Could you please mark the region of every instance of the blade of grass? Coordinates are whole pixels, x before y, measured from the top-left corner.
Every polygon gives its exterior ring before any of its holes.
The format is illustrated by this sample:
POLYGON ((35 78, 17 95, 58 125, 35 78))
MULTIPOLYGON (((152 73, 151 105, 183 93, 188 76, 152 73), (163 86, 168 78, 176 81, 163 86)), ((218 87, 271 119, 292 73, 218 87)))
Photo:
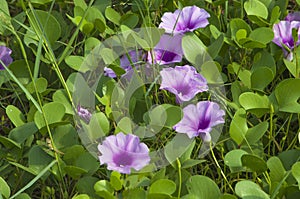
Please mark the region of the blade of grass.
POLYGON ((46 167, 34 178, 26 185, 15 194, 9 198, 12 199, 16 197, 22 193, 27 189, 29 188, 44 175, 56 162, 57 164, 57 160, 54 160, 46 167))
POLYGON ((0 60, 1 64, 3 65, 10 76, 18 85, 26 95, 28 99, 32 101, 32 102, 35 106, 39 112, 42 112, 42 110, 39 104, 35 99, 27 90, 14 74, 10 71, 4 63, 0 60))

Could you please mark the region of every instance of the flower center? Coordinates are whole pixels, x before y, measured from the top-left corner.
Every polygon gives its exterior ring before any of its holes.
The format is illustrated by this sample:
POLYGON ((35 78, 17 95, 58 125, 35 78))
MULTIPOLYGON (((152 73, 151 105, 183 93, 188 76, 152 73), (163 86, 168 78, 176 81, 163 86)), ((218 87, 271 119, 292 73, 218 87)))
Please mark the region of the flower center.
POLYGON ((166 61, 164 62, 169 62, 173 60, 174 60, 174 58, 178 55, 175 53, 167 51, 163 51, 162 54, 161 60, 166 61))
POLYGON ((132 157, 125 153, 120 153, 122 154, 118 154, 113 157, 113 160, 115 164, 121 167, 124 167, 132 164, 132 157))

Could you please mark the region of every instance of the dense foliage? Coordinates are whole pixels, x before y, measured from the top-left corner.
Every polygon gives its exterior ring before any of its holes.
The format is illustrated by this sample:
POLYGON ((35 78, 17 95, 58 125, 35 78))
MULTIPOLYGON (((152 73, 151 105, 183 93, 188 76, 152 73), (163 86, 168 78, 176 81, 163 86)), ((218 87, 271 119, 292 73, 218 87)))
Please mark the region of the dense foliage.
POLYGON ((70 198, 77 199, 100 198, 158 199, 163 198, 202 199, 300 199, 300 33, 300 0, 107 0, 75 1, 53 0, 8 1, 0 0, 0 116, 0 198, 70 198))

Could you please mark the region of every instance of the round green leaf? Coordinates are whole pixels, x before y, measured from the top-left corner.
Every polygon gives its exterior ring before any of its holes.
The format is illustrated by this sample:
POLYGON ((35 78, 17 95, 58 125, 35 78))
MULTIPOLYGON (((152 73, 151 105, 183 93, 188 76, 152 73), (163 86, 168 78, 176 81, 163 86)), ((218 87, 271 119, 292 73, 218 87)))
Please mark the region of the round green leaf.
POLYGON ((263 19, 267 19, 268 17, 268 10, 266 6, 261 2, 258 0, 249 0, 244 3, 244 7, 247 14, 248 15, 252 15, 263 18, 263 19))
POLYGON ((105 10, 105 15, 107 19, 117 25, 120 25, 120 21, 121 17, 119 13, 112 8, 111 7, 107 7, 105 10))
POLYGON ((218 187, 214 181, 206 176, 195 175, 191 177, 190 177, 187 182, 186 185, 189 193, 192 194, 196 195, 198 198, 199 199, 215 199, 220 197, 221 195, 221 193, 218 187))
POLYGON ((236 112, 230 125, 230 129, 229 130, 230 136, 237 144, 241 144, 245 137, 246 133, 247 133, 248 129, 246 121, 246 114, 245 110, 241 108, 236 112))
POLYGON ((9 198, 9 197, 11 193, 10 187, 8 185, 5 180, 1 177, 0 178, 0 194, 2 194, 5 198, 9 198))
POLYGON ((254 89, 258 90, 263 91, 264 88, 273 80, 274 76, 274 75, 271 69, 267 67, 261 67, 252 72, 251 77, 251 88, 254 89))
POLYGON ((237 183, 235 187, 235 191, 238 196, 242 198, 245 198, 268 199, 270 198, 269 195, 264 192, 260 187, 260 186, 255 183, 251 181, 244 180, 237 183))
POLYGON ((248 111, 255 110, 260 111, 263 113, 265 113, 269 111, 270 107, 270 103, 268 98, 266 95, 262 95, 258 93, 249 92, 245 92, 240 95, 239 100, 240 103, 243 108, 248 111))
POLYGON ((21 126, 24 124, 25 124, 25 118, 21 111, 16 107, 12 105, 8 105, 6 108, 6 113, 9 118, 11 121, 16 127, 21 126))
POLYGON ((300 190, 300 162, 296 162, 292 167, 292 173, 296 180, 297 180, 299 188, 300 190))
MULTIPOLYGON (((65 107, 60 103, 56 102, 52 102, 43 106, 43 110, 45 115, 45 120, 46 118, 47 122, 49 125, 61 122, 65 114, 65 107)), ((46 126, 46 125, 43 114, 39 112, 36 112, 34 118, 34 120, 39 130, 40 129, 41 129, 46 126)))
POLYGON ((279 110, 284 112, 295 113, 299 113, 300 111, 300 105, 298 101, 299 100, 300 92, 300 79, 287 79, 280 82, 275 89, 275 95, 279 106, 279 110))
POLYGON ((89 199, 91 198, 87 195, 85 194, 82 194, 72 197, 72 199, 89 199))
POLYGON ((267 166, 266 162, 262 159, 254 155, 249 154, 245 154, 241 157, 242 165, 250 169, 255 172, 263 172, 267 170, 268 169, 267 166))
POLYGON ((166 179, 162 179, 155 181, 150 187, 150 188, 149 192, 152 193, 160 193, 170 195, 174 193, 176 189, 176 185, 173 181, 166 179))
POLYGON ((243 150, 239 149, 234 149, 236 150, 232 150, 225 155, 224 162, 226 165, 230 167, 231 172, 235 172, 244 170, 243 167, 241 159, 243 155, 247 154, 247 152, 243 150))

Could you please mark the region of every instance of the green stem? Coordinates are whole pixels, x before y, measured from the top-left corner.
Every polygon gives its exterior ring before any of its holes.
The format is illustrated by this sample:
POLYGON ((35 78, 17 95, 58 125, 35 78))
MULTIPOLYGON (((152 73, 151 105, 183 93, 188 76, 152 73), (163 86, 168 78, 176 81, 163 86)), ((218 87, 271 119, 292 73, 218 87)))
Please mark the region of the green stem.
POLYGON ((210 149, 213 159, 215 162, 217 166, 220 170, 221 174, 225 180, 225 181, 228 185, 232 192, 235 193, 234 189, 233 188, 229 182, 227 178, 219 164, 216 158, 212 148, 212 144, 210 141, 210 149))
POLYGON ((181 168, 181 164, 179 159, 177 157, 176 162, 177 160, 178 172, 179 180, 178 195, 178 199, 180 199, 182 186, 182 179, 181 168))

